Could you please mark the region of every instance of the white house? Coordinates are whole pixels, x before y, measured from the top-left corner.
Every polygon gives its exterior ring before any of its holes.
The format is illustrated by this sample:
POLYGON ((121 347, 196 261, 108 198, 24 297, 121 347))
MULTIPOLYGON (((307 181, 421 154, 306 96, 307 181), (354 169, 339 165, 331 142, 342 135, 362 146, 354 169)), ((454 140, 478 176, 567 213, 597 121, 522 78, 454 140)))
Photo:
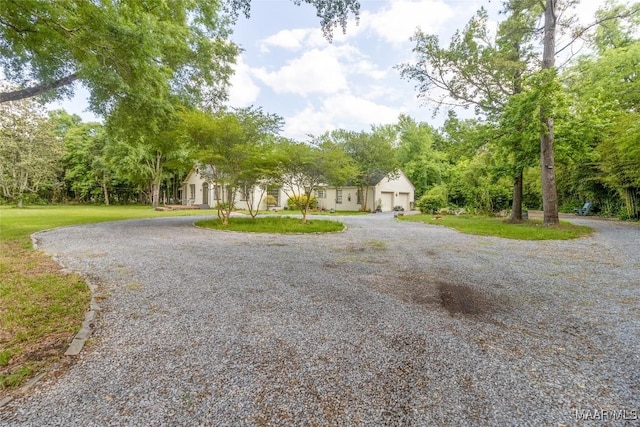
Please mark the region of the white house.
MULTIPOLYGON (((385 211, 392 211, 397 205, 408 211, 413 207, 414 195, 414 186, 400 170, 395 177, 384 176, 376 184, 369 187, 366 197, 359 190, 357 186, 348 185, 340 187, 326 186, 319 186, 314 193, 320 209, 343 211, 356 211, 361 210, 363 204, 366 203, 366 211, 378 210, 385 211)), ((215 186, 212 181, 198 167, 194 167, 184 181, 179 193, 182 204, 187 205, 204 205, 215 206, 222 197, 220 186, 215 186)), ((276 201, 275 206, 269 206, 269 209, 284 209, 287 205, 288 196, 282 188, 274 187, 268 189, 261 201, 260 210, 266 210, 266 194, 272 195, 276 201)), ((238 191, 235 198, 235 206, 239 209, 247 209, 247 200, 253 199, 255 204, 259 198, 260 189, 254 188, 247 191, 253 191, 254 197, 250 197, 246 192, 238 191)))

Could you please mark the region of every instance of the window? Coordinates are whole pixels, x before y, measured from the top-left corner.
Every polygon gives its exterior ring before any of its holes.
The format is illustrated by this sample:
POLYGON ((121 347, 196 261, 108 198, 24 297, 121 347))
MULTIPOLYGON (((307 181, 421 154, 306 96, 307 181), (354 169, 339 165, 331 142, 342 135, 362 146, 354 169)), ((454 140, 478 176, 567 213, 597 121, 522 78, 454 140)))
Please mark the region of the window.
POLYGON ((322 188, 319 188, 315 190, 315 197, 318 198, 326 198, 326 189, 322 188))
POLYGON ((342 204, 342 190, 336 190, 336 204, 342 204))
POLYGON ((276 188, 278 187, 274 188, 268 188, 267 192, 267 196, 272 196, 275 200, 275 204, 272 206, 280 206, 280 188, 276 188))
POLYGON ((215 185, 214 190, 214 198, 218 203, 221 199, 221 192, 222 188, 221 185, 215 185))
POLYGON ((196 191, 196 185, 194 184, 190 184, 190 199, 195 199, 196 191))
POLYGON ((363 203, 362 190, 358 189, 357 192, 357 199, 356 203, 358 204, 362 204, 363 203))

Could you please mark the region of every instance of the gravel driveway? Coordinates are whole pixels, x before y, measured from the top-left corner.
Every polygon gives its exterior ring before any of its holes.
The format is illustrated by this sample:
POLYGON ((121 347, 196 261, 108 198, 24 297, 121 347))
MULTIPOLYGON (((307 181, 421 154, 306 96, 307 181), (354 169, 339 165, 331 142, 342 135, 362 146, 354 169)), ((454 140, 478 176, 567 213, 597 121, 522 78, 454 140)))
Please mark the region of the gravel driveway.
POLYGON ((0 425, 58 426, 153 425, 179 426, 356 425, 480 426, 532 425, 640 425, 640 227, 611 221, 574 219, 598 229, 593 236, 571 241, 528 242, 465 235, 443 227, 397 221, 389 214, 339 218, 349 226, 346 232, 326 235, 254 235, 193 228, 193 217, 140 220, 63 228, 37 234, 40 246, 69 268, 83 273, 98 285, 100 308, 93 335, 76 363, 60 377, 44 379, 27 397, 19 398, 0 409, 0 425))

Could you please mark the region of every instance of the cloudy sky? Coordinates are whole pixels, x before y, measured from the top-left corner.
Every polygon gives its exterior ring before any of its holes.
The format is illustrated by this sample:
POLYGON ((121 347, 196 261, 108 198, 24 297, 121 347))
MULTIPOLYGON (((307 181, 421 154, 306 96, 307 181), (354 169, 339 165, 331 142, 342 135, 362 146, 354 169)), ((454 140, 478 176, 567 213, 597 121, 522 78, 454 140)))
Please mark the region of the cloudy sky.
MULTIPOLYGON (((402 80, 395 65, 413 60, 411 36, 418 26, 426 33, 439 35, 441 43, 448 43, 455 30, 462 28, 480 7, 485 7, 494 18, 502 3, 498 0, 362 0, 360 23, 350 22, 344 35, 340 29, 335 30, 332 44, 323 37, 315 9, 305 4, 297 8, 290 0, 253 0, 250 19, 240 18, 236 25, 232 39, 243 48, 243 52, 238 59, 230 93, 229 105, 235 107, 254 105, 263 107, 265 111, 278 114, 285 119, 284 135, 295 139, 306 140, 308 134, 317 135, 333 129, 368 130, 372 124, 394 123, 400 113, 410 114, 415 120, 429 122, 438 128, 445 119, 441 116, 433 117, 431 106, 422 106, 417 99, 414 83, 402 80)), ((583 0, 578 12, 590 17, 600 2, 596 0, 583 0)), ((62 104, 68 111, 80 113, 83 104, 80 97, 62 104)), ((82 114, 86 120, 92 117, 88 114, 82 114)))
POLYGON ((372 124, 394 123, 400 113, 407 113, 419 120, 433 122, 437 125, 442 121, 441 117, 432 118, 432 109, 419 105, 413 83, 401 80, 396 65, 412 60, 413 43, 409 40, 417 26, 427 33, 438 34, 443 41, 448 41, 455 30, 462 27, 479 7, 494 8, 499 6, 497 0, 424 0, 420 1, 398 0, 363 0, 359 25, 353 21, 349 23, 345 34, 338 28, 331 43, 324 38, 314 9, 306 5, 297 8, 288 0, 253 0, 251 19, 241 19, 236 26, 233 38, 244 50, 238 62, 230 94, 230 106, 262 105, 266 111, 279 114, 285 118, 284 135, 298 139, 305 139, 307 134, 319 134, 332 129, 368 130, 372 124))

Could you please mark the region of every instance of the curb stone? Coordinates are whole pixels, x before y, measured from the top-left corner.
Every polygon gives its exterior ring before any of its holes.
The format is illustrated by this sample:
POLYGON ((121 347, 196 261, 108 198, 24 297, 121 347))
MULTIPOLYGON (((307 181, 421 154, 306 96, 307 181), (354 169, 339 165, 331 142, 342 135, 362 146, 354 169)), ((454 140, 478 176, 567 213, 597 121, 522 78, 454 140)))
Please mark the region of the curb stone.
MULTIPOLYGON (((78 357, 86 342, 93 332, 92 325, 95 320, 100 307, 96 300, 97 286, 90 281, 87 277, 83 276, 83 280, 87 283, 91 293, 90 310, 86 312, 85 317, 80 329, 74 337, 64 355, 72 357, 78 357)), ((26 383, 27 384, 20 388, 17 394, 23 394, 34 386, 48 374, 48 370, 40 373, 26 383)), ((15 395, 10 395, 0 399, 0 409, 15 399, 15 395)), ((62 267, 62 272, 70 272, 59 259, 55 255, 51 255, 51 258, 62 267)), ((34 249, 39 251, 38 243, 38 239, 33 235, 31 235, 32 244, 34 249)))

